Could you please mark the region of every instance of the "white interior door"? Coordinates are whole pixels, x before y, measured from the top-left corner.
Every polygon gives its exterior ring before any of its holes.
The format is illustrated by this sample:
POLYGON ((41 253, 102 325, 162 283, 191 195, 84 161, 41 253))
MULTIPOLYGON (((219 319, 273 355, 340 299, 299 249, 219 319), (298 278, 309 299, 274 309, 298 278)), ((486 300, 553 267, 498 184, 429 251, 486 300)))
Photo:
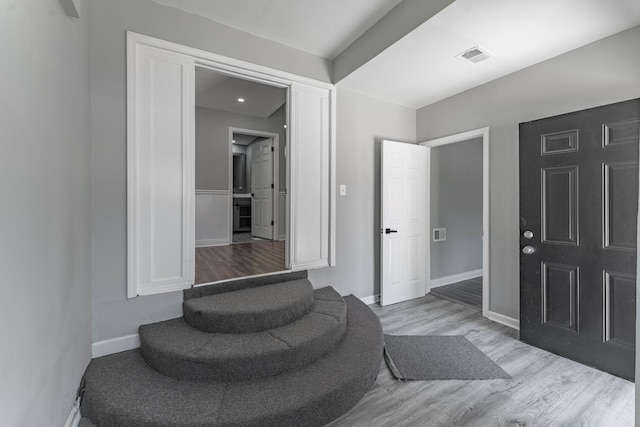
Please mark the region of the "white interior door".
POLYGON ((252 222, 252 236, 268 239, 273 239, 273 160, 273 140, 270 138, 265 140, 252 143, 251 148, 251 152, 252 156, 251 160, 252 222))
POLYGON ((426 233, 429 216, 427 205, 429 198, 429 178, 426 167, 429 163, 429 149, 423 146, 384 140, 382 144, 381 247, 381 305, 388 305, 424 296, 426 289, 426 280, 430 275, 429 248, 426 237, 426 233))

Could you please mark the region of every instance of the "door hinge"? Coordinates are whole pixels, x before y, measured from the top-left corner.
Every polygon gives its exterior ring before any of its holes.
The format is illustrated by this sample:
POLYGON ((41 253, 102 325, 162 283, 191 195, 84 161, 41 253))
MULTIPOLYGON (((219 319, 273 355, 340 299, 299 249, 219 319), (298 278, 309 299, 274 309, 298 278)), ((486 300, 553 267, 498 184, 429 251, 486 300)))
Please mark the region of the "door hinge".
POLYGON ((271 146, 271 151, 274 152, 274 148, 275 147, 271 146))
POLYGON ((274 225, 274 221, 272 219, 271 221, 271 225, 273 226, 274 225))
POLYGON ((273 189, 274 189, 274 185, 272 182, 271 187, 273 189))

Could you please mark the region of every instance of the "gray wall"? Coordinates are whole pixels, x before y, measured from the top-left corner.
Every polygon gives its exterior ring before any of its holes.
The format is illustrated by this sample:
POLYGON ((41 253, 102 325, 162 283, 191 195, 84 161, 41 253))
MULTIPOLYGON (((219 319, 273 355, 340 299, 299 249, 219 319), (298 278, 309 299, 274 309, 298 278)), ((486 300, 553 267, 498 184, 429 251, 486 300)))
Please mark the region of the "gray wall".
POLYGON ((483 218, 482 205, 483 200, 482 189, 483 180, 482 169, 482 137, 470 140, 436 147, 431 150, 431 228, 430 232, 431 242, 431 278, 434 279, 477 270, 482 268, 482 222, 483 218), (446 241, 432 242, 432 229, 446 227, 446 241))
POLYGON ((417 112, 417 137, 421 141, 483 127, 490 126, 490 192, 491 240, 490 245, 491 267, 491 287, 490 310, 514 318, 519 318, 519 284, 518 141, 518 123, 638 97, 640 96, 640 27, 633 28, 491 82, 421 109, 417 112))
POLYGON ((181 316, 182 292, 175 292, 126 300, 126 102, 125 31, 129 30, 227 56, 325 81, 330 80, 330 61, 218 24, 213 21, 156 4, 149 0, 95 0, 91 32, 92 148, 93 176, 92 186, 93 196, 92 215, 93 250, 93 342, 135 333, 139 324, 181 316))
POLYGON ((341 294, 354 294, 361 297, 368 297, 379 293, 379 258, 380 198, 380 156, 381 140, 386 139, 415 143, 415 110, 378 100, 352 92, 338 88, 337 99, 337 168, 336 172, 337 184, 345 184, 347 188, 347 196, 337 196, 336 211, 336 267, 308 271, 315 288, 332 284, 341 294))
POLYGON ((266 119, 223 111, 197 107, 196 111, 195 148, 196 153, 195 172, 196 188, 210 190, 227 190, 229 185, 229 152, 229 127, 270 132, 279 134, 280 162, 280 184, 283 189, 285 176, 284 159, 285 140, 286 134, 284 127, 285 121, 284 113, 285 107, 283 106, 266 119))
POLYGON ((0 423, 4 426, 63 426, 72 408, 81 377, 91 357, 91 259, 89 67, 89 13, 86 2, 82 4, 80 20, 66 17, 58 0, 4 2, 0 10, 0 55, 2 59, 0 70, 0 119, 2 153, 0 157, 0 193, 3 199, 0 211, 0 281, 2 288, 0 299, 0 423))

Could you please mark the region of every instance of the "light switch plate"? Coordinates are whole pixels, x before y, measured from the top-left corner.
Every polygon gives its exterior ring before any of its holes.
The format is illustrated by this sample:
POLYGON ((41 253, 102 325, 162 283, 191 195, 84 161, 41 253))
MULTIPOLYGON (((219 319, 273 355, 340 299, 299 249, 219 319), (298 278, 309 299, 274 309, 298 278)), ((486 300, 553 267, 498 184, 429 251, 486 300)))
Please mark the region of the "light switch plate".
POLYGON ((339 190, 340 196, 346 196, 346 191, 347 193, 346 186, 347 185, 342 184, 339 186, 339 190))

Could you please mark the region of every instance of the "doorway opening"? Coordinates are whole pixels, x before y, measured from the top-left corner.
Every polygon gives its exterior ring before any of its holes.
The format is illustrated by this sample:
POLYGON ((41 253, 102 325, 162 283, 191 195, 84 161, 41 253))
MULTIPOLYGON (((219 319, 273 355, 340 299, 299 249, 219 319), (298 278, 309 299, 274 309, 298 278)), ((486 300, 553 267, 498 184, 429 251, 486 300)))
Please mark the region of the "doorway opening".
POLYGON ((482 137, 469 139, 431 148, 430 171, 430 229, 431 294, 480 311, 482 310, 482 213, 482 137))
POLYGON ((513 327, 508 319, 502 319, 490 311, 489 204, 489 127, 474 130, 420 143, 429 148, 431 165, 429 169, 430 195, 430 230, 428 234, 430 245, 431 278, 427 282, 427 292, 466 304, 482 311, 483 316, 513 327))
POLYGON ((242 79, 198 65, 195 72, 195 136, 196 146, 195 175, 196 179, 195 270, 195 286, 239 278, 288 271, 285 245, 288 228, 286 212, 287 200, 286 187, 287 89, 242 79))

